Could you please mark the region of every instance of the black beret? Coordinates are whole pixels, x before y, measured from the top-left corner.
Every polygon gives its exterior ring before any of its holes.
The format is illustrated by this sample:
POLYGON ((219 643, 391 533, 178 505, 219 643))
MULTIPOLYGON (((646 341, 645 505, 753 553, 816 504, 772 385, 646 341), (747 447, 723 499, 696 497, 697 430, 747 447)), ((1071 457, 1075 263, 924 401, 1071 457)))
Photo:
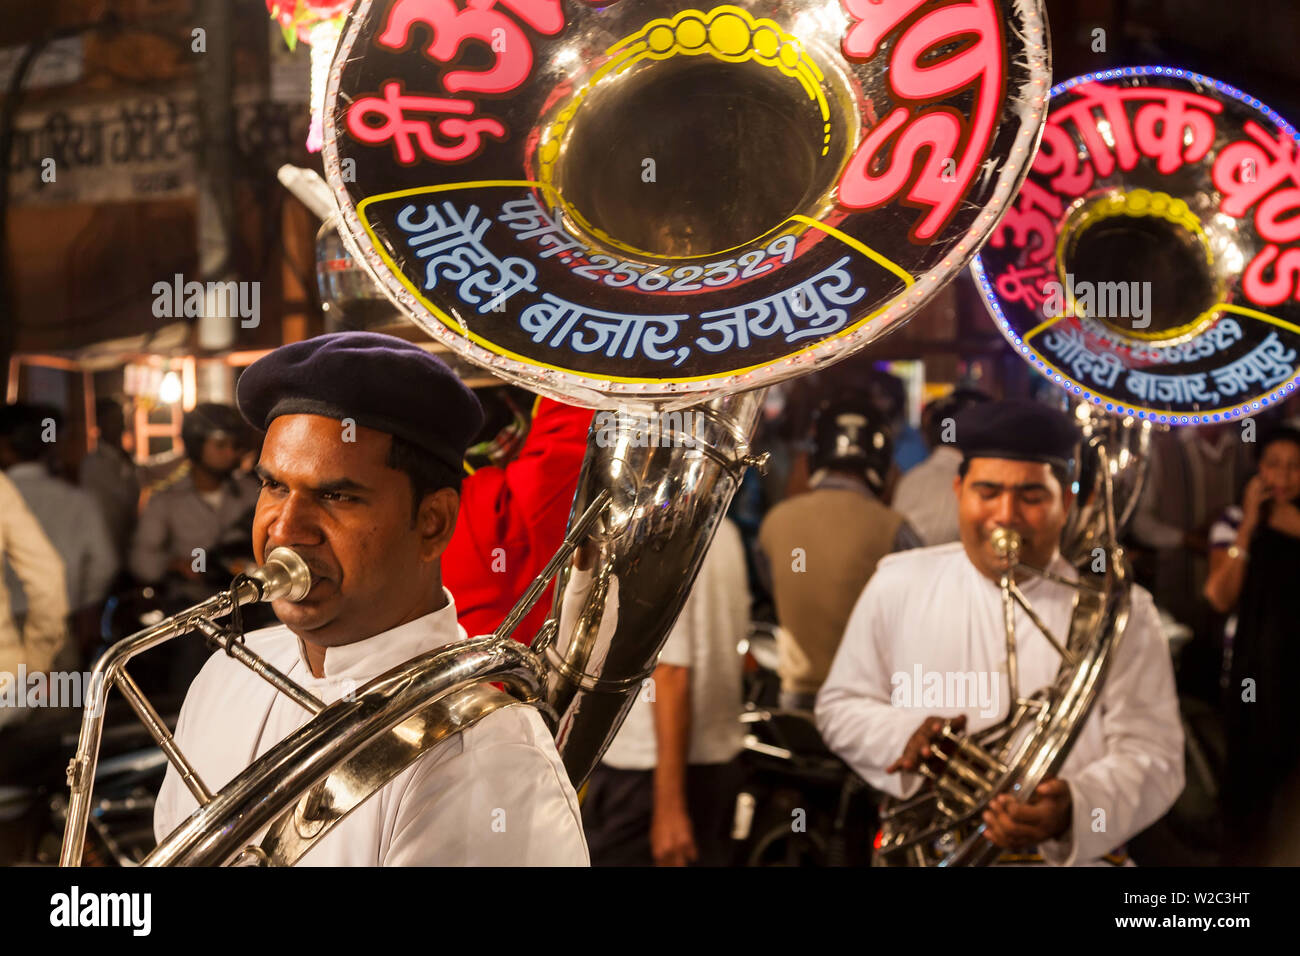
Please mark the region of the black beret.
POLYGON ((956 444, 966 460, 977 457, 1040 461, 1068 469, 1082 435, 1069 416, 1063 412, 1033 401, 1002 400, 971 405, 958 414, 955 420, 956 444))
POLYGON ((444 362, 416 345, 395 337, 371 332, 349 331, 328 334, 278 348, 249 366, 238 380, 237 397, 240 410, 250 424, 264 432, 275 417, 287 414, 312 414, 338 419, 351 418, 357 425, 394 435, 431 454, 457 477, 462 473, 463 454, 482 426, 484 414, 476 397, 444 362))

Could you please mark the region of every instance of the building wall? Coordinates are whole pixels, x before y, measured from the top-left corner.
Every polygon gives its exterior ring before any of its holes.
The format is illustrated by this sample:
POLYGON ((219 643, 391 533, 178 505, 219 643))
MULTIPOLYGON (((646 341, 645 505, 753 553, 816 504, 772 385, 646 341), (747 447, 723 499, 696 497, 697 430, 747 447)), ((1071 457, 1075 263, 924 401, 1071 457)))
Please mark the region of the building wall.
MULTIPOLYGON (((111 339, 150 334, 171 320, 154 316, 154 284, 180 273, 188 280, 198 280, 195 154, 202 147, 195 79, 208 51, 192 0, 56 1, 21 5, 21 12, 6 21, 3 47, 32 41, 53 29, 88 23, 108 12, 117 17, 118 27, 88 30, 65 42, 79 44, 80 74, 72 81, 23 91, 11 152, 10 205, 4 231, 11 289, 0 307, 11 324, 11 348, 20 351, 69 351, 111 339)), ((281 42, 261 0, 232 0, 223 6, 232 18, 235 97, 234 269, 240 281, 260 281, 261 323, 254 329, 237 328, 234 349, 258 348, 279 343, 278 317, 283 311, 282 205, 288 200, 274 177, 282 161, 311 162, 306 153, 305 50, 296 57, 304 77, 302 101, 272 101, 270 78, 274 44, 281 42)), ((310 279, 312 262, 293 264, 310 279)))

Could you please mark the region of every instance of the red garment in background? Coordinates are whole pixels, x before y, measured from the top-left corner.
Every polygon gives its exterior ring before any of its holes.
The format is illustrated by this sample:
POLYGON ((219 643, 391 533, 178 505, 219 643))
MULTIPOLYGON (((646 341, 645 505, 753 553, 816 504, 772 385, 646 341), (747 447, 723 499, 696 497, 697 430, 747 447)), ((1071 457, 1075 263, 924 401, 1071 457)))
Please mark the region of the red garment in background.
MULTIPOLYGON (((493 632, 558 548, 564 538, 593 412, 542 398, 518 457, 503 467, 486 467, 463 479, 457 527, 441 562, 443 582, 454 596, 459 621, 471 638, 493 632)), ((553 586, 549 587, 512 635, 522 643, 530 643, 550 612, 553 586)))

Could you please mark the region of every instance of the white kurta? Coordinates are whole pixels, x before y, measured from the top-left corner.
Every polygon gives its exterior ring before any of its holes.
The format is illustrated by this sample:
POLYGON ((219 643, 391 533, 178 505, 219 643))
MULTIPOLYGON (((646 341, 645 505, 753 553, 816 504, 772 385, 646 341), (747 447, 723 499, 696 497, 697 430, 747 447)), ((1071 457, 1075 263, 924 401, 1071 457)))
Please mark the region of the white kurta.
MULTIPOLYGON (((1009 695, 1005 674, 1005 639, 999 586, 977 572, 958 543, 893 554, 882 560, 851 615, 844 638, 816 704, 816 721, 826 743, 873 786, 894 796, 911 796, 925 779, 917 773, 884 773, 926 716, 966 714, 968 732, 994 724, 1008 713, 1009 695), (935 706, 910 689, 918 677, 938 673, 948 687, 951 673, 986 675, 990 692, 996 683, 996 713, 967 697, 964 706, 935 706)), ((1092 865, 1159 818, 1174 803, 1184 784, 1183 738, 1169 652, 1149 592, 1134 587, 1128 625, 1096 704, 1058 776, 1068 783, 1073 801, 1072 829, 1060 839, 1039 845, 1045 861, 1060 865, 1092 865)), ((1016 626, 1020 694, 1027 695, 1053 682, 1060 665, 1060 657, 1018 606, 1016 626)), ((1020 588, 1058 640, 1067 635, 1073 590, 1035 577, 1020 588)), ((1073 578, 1072 568, 1058 556, 1050 570, 1073 578)))
MULTIPOLYGON (((366 801, 300 859, 302 866, 436 865, 468 866, 589 865, 577 798, 542 719, 534 708, 520 705, 497 710, 466 731, 442 741, 366 801)), ((219 652, 213 655, 190 687, 179 716, 176 739, 206 785, 215 793, 250 763, 309 720, 309 714, 241 664, 219 652)), ((282 625, 247 634, 247 646, 317 697, 331 704, 397 664, 464 638, 449 591, 447 607, 374 637, 326 650, 323 679, 313 678, 295 635, 282 625)), ((155 807, 155 832, 160 841, 197 809, 197 801, 169 767, 155 807)))
MULTIPOLYGON (((743 698, 743 659, 738 651, 739 642, 747 636, 750 619, 750 596, 745 574, 744 545, 738 529, 730 520, 722 520, 682 610, 661 651, 658 663, 689 668, 690 706, 688 763, 695 765, 726 764, 743 749, 744 731, 739 719, 743 698)), ((658 764, 653 698, 641 690, 617 734, 601 759, 603 764, 622 770, 653 770, 658 764)))

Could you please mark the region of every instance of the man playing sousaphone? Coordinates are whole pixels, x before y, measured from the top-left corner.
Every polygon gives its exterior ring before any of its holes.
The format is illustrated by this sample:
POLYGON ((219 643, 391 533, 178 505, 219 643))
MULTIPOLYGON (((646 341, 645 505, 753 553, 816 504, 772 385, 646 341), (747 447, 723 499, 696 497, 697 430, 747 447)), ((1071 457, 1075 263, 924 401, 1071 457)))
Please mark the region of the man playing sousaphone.
MULTIPOLYGON (((1006 564, 992 542, 995 529, 1009 529, 1021 536, 1020 562, 1073 580, 1078 577, 1059 552, 1059 540, 1073 501, 1073 460, 1080 436, 1066 415, 1035 403, 1007 401, 972 407, 956 419, 956 441, 964 458, 953 487, 958 503, 961 542, 894 554, 883 559, 858 601, 816 707, 817 724, 828 745, 872 785, 896 798, 912 797, 925 781, 918 770, 948 717, 959 730, 976 731, 1001 721, 1010 709, 1000 576, 1006 564)), ((1045 778, 1025 804, 1010 795, 996 796, 982 816, 987 838, 1007 851, 1001 861, 1078 865, 1128 862, 1122 845, 1166 812, 1184 787, 1183 739, 1170 659, 1150 594, 1135 585, 1126 628, 1094 707, 1056 778, 1045 778)), ((1061 658, 1018 605, 1015 623, 1018 686, 1022 695, 1053 683, 1061 658)), ((1072 588, 1037 577, 1016 577, 1021 590, 1054 636, 1068 634, 1074 595, 1072 588)))
MULTIPOLYGON (((441 563, 456 524, 463 453, 483 419, 478 401, 445 364, 417 346, 393 337, 365 332, 341 332, 281 347, 249 366, 237 384, 240 409, 249 422, 266 433, 257 470, 262 485, 251 532, 259 561, 278 546, 295 550, 311 569, 311 591, 300 601, 277 600, 271 605, 283 624, 247 634, 247 647, 328 705, 399 664, 466 639, 452 594, 443 586, 441 563)), ((588 865, 577 799, 548 730, 534 707, 506 706, 441 741, 363 803, 301 858, 306 865, 588 865)), ((214 792, 312 718, 312 714, 224 652, 213 655, 190 687, 179 716, 175 741, 214 792)), ((155 809, 155 833, 161 841, 198 806, 174 765, 168 769, 155 809)))

